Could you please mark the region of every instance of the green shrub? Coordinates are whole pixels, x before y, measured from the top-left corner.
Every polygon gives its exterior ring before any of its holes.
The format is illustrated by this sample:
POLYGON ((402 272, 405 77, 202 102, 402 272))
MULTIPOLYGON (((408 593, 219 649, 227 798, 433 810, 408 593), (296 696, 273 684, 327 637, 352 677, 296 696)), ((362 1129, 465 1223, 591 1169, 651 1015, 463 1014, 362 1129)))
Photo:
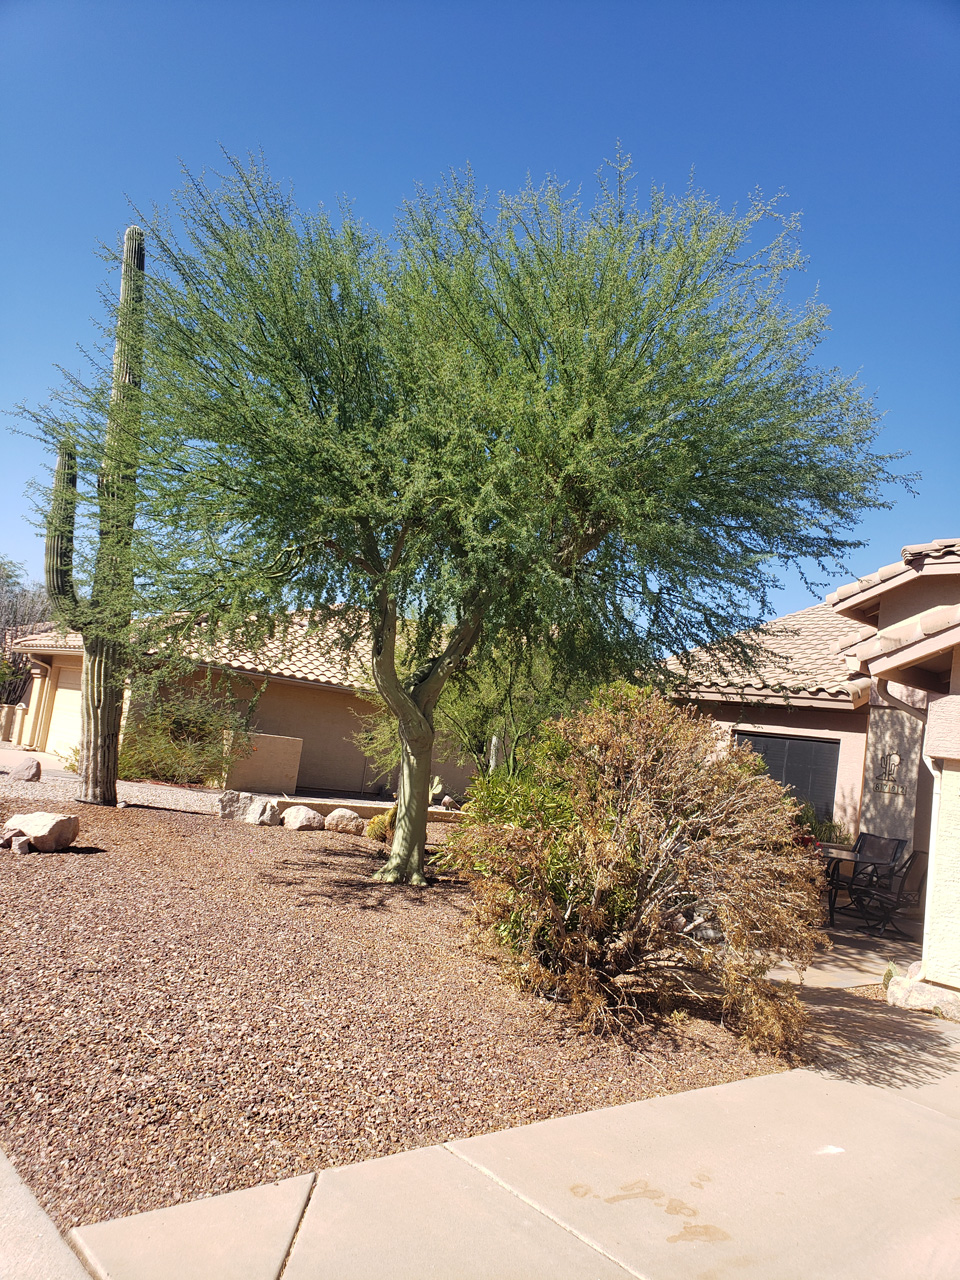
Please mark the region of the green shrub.
POLYGON ((854 842, 851 834, 841 821, 818 818, 812 804, 806 802, 801 805, 797 819, 799 825, 808 830, 815 840, 825 843, 849 846, 854 842))
POLYGON ((248 725, 249 708, 238 702, 228 685, 216 686, 208 679, 197 683, 178 683, 134 691, 121 745, 119 761, 119 778, 126 780, 151 780, 179 784, 222 785, 233 763, 250 755, 251 747, 248 725))
POLYGON ((820 939, 822 872, 818 856, 795 841, 797 804, 744 747, 719 753, 712 722, 653 693, 620 683, 602 691, 580 714, 544 725, 518 776, 501 773, 475 779, 464 823, 451 839, 445 861, 471 880, 479 921, 498 938, 522 988, 568 1003, 596 1031, 626 1025, 643 1006, 673 1009, 679 998, 719 991, 725 1012, 753 1046, 779 1052, 796 1048, 805 1022, 801 1004, 765 980, 767 969, 782 959, 804 967, 820 939))

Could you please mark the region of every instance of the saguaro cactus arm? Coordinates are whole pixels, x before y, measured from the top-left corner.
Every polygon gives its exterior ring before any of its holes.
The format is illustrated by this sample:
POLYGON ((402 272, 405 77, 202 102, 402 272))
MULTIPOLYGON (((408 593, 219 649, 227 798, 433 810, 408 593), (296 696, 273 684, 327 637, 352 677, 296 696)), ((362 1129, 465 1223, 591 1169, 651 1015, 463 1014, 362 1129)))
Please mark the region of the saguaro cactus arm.
POLYGON ((83 621, 81 603, 77 595, 73 578, 74 543, 77 496, 77 467, 76 450, 67 438, 59 444, 50 511, 48 515, 45 548, 45 570, 46 588, 58 621, 74 629, 82 629, 83 621))

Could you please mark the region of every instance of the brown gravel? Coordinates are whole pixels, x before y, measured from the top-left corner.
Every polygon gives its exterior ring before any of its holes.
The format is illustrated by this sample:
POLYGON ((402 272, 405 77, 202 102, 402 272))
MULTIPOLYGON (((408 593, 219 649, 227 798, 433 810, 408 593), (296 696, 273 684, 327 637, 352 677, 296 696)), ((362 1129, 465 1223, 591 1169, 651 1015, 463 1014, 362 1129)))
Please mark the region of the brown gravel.
MULTIPOLYGON (((80 841, 89 854, 16 855, 0 850, 0 1143, 61 1229, 314 1170, 553 1117, 779 1070, 782 1063, 747 1051, 727 1030, 690 1016, 644 1032, 633 1048, 576 1034, 557 1009, 512 991, 470 944, 469 904, 460 884, 442 875, 429 891, 380 887, 369 881, 382 845, 342 835, 244 826, 196 814, 135 807, 117 811, 82 808, 80 841)), ((0 815, 41 806, 30 800, 3 798, 0 815)))

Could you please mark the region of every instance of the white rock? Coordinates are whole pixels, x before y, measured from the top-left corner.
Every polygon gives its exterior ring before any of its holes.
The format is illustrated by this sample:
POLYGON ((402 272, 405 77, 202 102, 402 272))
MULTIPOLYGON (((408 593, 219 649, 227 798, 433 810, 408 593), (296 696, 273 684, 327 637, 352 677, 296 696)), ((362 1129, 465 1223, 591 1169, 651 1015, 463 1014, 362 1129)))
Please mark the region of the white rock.
POLYGON ((449 810, 459 810, 460 807, 454 798, 446 794, 440 802, 441 806, 449 810))
POLYGON ((251 825, 277 826, 280 822, 280 816, 276 804, 262 797, 247 793, 226 790, 219 798, 220 818, 242 821, 251 825))
POLYGON ((296 830, 323 830, 325 826, 325 820, 322 814, 304 805, 295 805, 284 810, 281 816, 282 825, 288 828, 296 830))
POLYGON ((77 816, 40 812, 12 815, 4 826, 2 840, 15 834, 27 836, 31 844, 38 852, 53 852, 67 848, 79 833, 79 820, 77 816))
POLYGON ((363 835, 365 827, 363 820, 356 812, 340 806, 325 817, 324 824, 326 830, 352 835, 363 835))
POLYGON ((38 782, 41 777, 41 765, 38 759, 28 758, 22 764, 11 770, 7 778, 7 782, 21 781, 38 782))
POLYGON ((11 842, 12 851, 17 854, 28 854, 31 849, 29 838, 25 836, 14 836, 11 842))
POLYGON ((935 1013, 946 1019, 960 1022, 960 994, 945 988, 915 978, 896 976, 891 978, 887 988, 887 998, 888 1004, 901 1008, 918 1010, 935 1013))

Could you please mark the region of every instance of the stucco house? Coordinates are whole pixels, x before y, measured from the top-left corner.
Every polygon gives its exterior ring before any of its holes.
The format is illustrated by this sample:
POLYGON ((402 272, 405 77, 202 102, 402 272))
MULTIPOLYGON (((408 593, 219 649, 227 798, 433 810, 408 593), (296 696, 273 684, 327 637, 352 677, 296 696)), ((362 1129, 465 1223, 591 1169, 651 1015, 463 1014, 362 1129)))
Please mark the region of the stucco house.
MULTIPOLYGON (((255 687, 267 682, 256 706, 253 723, 253 755, 237 764, 226 782, 239 789, 292 794, 297 790, 349 796, 379 795, 383 784, 353 739, 359 727, 356 713, 370 713, 370 682, 355 651, 344 652, 320 631, 308 631, 305 620, 294 617, 288 637, 265 640, 256 653, 223 648, 205 665, 248 678, 255 687)), ((30 657, 33 678, 25 709, 11 719, 8 737, 15 743, 66 757, 79 744, 82 641, 77 633, 62 634, 53 629, 19 640, 14 648, 30 657)), ((434 767, 449 791, 463 792, 471 772, 453 761, 437 760, 434 767)))
MULTIPOLYGON (((911 691, 901 709, 917 721, 915 736, 920 742, 920 770, 931 778, 932 798, 927 846, 929 853, 921 980, 960 993, 960 539, 940 539, 903 548, 901 560, 840 588, 827 599, 833 610, 853 625, 840 646, 852 682, 868 678, 886 701, 899 700, 899 689, 911 691)), ((903 775, 902 764, 913 760, 893 761, 898 745, 891 742, 887 768, 881 766, 872 780, 870 814, 889 812, 892 825, 909 807, 908 773, 903 775)))
POLYGON ((772 774, 813 805, 819 817, 841 822, 853 836, 861 827, 876 834, 907 838, 910 847, 927 848, 931 819, 932 777, 921 765, 921 745, 926 709, 926 693, 896 683, 883 689, 865 673, 851 673, 841 647, 849 639, 850 623, 826 602, 779 618, 761 628, 756 637, 760 646, 756 670, 744 675, 702 656, 682 694, 726 729, 734 740, 748 743, 764 757, 772 774), (875 779, 893 767, 898 775, 897 791, 875 792, 875 779))
POLYGON ((841 819, 855 835, 859 830, 907 840, 906 852, 917 849, 928 853, 921 971, 914 981, 928 984, 935 1004, 940 989, 960 995, 960 539, 940 539, 903 548, 901 559, 838 589, 824 603, 781 618, 763 627, 757 637, 763 650, 755 673, 740 676, 703 656, 699 672, 682 692, 735 738, 748 741, 765 756, 772 773, 814 803, 821 815, 841 819))

